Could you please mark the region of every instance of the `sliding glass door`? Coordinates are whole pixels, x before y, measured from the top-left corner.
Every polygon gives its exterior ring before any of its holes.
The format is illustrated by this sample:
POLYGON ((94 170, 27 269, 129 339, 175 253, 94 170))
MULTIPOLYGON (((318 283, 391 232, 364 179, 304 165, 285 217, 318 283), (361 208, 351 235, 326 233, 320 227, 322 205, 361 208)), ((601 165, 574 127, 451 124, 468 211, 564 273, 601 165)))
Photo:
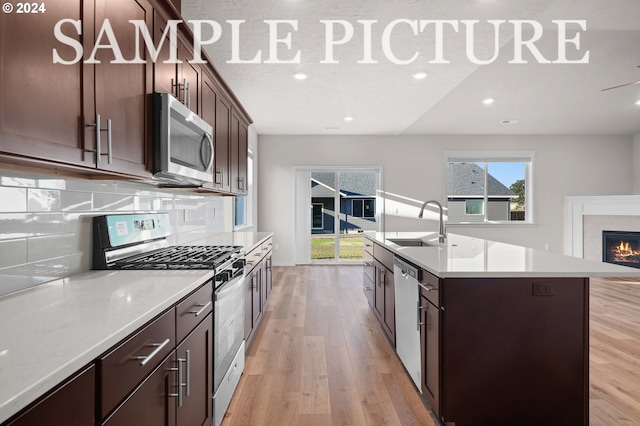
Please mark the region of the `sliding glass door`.
POLYGON ((304 197, 304 201, 297 199, 297 221, 309 226, 298 226, 296 238, 298 250, 297 263, 324 263, 361 261, 363 248, 363 231, 380 231, 382 206, 378 196, 381 185, 381 171, 377 169, 360 169, 354 168, 328 169, 304 169, 297 172, 297 198, 304 197), (298 217, 306 214, 306 218, 298 217))

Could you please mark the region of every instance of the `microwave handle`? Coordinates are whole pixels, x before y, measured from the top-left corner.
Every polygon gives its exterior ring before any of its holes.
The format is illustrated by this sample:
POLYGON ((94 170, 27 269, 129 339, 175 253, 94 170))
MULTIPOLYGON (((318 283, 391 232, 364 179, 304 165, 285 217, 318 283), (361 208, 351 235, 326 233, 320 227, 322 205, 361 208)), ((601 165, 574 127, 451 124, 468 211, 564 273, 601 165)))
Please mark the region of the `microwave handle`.
POLYGON ((213 161, 214 146, 212 138, 209 134, 205 132, 202 140, 200 153, 202 162, 205 167, 205 170, 208 170, 211 165, 213 161), (207 159, 205 156, 203 153, 203 147, 205 146, 205 142, 208 142, 209 146, 211 150, 211 156, 210 154, 207 159))

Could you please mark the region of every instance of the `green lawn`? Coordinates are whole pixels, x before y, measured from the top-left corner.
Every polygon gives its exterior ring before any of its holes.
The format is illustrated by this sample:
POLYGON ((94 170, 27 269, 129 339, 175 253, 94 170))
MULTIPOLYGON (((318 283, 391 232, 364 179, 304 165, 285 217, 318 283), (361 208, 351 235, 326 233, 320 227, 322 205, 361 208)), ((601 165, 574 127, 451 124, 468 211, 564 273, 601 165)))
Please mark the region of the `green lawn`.
MULTIPOLYGON (((311 237, 311 260, 334 259, 335 235, 319 235, 311 237)), ((364 238, 359 235, 340 235, 340 259, 347 259, 351 260, 356 259, 362 259, 363 245, 364 238)))

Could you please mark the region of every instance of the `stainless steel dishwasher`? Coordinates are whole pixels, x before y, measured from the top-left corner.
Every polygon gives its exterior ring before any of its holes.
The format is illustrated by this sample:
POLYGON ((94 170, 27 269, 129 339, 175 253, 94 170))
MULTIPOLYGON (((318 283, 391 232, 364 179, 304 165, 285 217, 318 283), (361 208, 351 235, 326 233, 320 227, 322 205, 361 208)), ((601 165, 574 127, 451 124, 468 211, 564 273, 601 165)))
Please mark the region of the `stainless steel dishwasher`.
POLYGON ((401 258, 394 256, 395 317, 396 325, 396 351, 401 360, 416 386, 418 391, 422 392, 421 381, 420 318, 420 296, 419 289, 420 269, 401 258))

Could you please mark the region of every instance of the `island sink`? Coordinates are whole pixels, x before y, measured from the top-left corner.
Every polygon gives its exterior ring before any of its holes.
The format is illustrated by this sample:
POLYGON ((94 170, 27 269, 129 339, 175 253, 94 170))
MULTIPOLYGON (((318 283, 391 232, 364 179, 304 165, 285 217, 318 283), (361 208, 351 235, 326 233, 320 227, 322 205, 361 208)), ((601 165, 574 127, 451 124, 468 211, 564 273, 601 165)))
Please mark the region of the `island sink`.
POLYGON ((435 245, 425 241, 421 239, 387 239, 387 241, 402 247, 432 247, 435 245))

